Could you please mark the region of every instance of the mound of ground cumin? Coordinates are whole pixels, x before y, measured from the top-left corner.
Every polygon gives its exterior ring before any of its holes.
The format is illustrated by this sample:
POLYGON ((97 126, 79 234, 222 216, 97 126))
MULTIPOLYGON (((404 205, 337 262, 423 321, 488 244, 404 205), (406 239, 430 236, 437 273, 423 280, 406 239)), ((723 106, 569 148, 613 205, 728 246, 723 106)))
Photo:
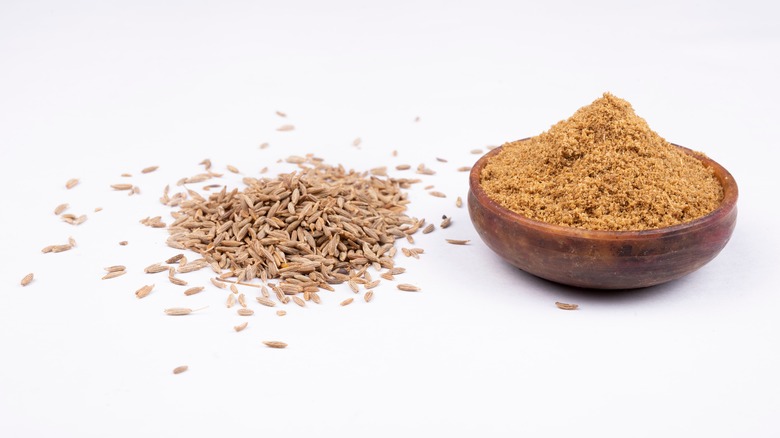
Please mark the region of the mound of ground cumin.
POLYGON ((684 153, 651 130, 645 120, 636 115, 627 101, 606 93, 602 97, 576 111, 569 119, 558 122, 547 131, 528 140, 505 143, 500 152, 487 163, 481 174, 481 184, 487 195, 505 207, 530 218, 548 223, 594 230, 645 230, 680 224, 708 214, 717 207, 723 196, 723 189, 711 171, 698 160, 684 153))

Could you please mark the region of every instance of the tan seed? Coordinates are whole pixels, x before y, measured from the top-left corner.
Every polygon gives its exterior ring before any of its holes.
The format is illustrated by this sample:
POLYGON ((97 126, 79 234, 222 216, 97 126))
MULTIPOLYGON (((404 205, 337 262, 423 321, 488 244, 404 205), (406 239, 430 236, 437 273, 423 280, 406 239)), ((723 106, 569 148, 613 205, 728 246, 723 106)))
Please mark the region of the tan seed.
POLYGON ((26 286, 30 284, 33 280, 34 275, 33 273, 29 273, 22 278, 21 282, 21 286, 26 286))
POLYGON ((239 173, 239 169, 234 166, 230 165, 227 165, 227 169, 231 172, 235 174, 237 174, 239 173))
POLYGON ((271 348, 275 348, 279 349, 286 348, 287 344, 283 342, 279 341, 264 341, 263 343, 267 346, 271 348))
POLYGON ((121 246, 126 246, 128 243, 128 241, 120 241, 119 244, 121 246))
POLYGON ((294 125, 289 124, 285 124, 277 128, 277 131, 285 132, 287 131, 291 131, 295 129, 294 125))
POLYGON ((205 288, 201 286, 197 286, 199 287, 192 287, 184 291, 184 293, 186 296, 190 296, 198 293, 204 290, 205 288))
POLYGON ((352 298, 348 298, 344 300, 340 303, 341 306, 345 306, 348 305, 352 303, 354 299, 352 298))
POLYGON ((374 293, 371 289, 364 294, 364 298, 365 302, 369 302, 372 300, 374 293))
POLYGON ((461 208, 463 204, 462 198, 461 197, 457 197, 456 202, 456 206, 457 208, 461 208))
POLYGON ((107 279, 112 279, 120 276, 126 274, 126 271, 122 270, 123 271, 117 271, 109 272, 101 278, 104 280, 107 279))
POLYGON ((396 170, 403 171, 403 170, 407 170, 411 168, 411 166, 407 164, 401 164, 396 166, 396 170))
POLYGON ((284 310, 279 310, 275 313, 279 316, 284 316, 288 313, 284 310))
POLYGON ((156 263, 146 267, 144 270, 145 273, 149 273, 150 274, 168 271, 168 267, 164 266, 159 263, 156 263))
POLYGON ((183 257, 184 259, 184 254, 182 254, 180 253, 166 260, 165 263, 169 264, 173 264, 179 262, 183 257))
POLYGON ((140 299, 145 297, 148 296, 154 287, 154 284, 150 285, 146 285, 138 289, 135 293, 136 297, 140 299))
POLYGON ((69 206, 69 204, 65 203, 59 205, 55 208, 54 213, 55 215, 59 215, 65 211, 69 206))
POLYGON ((458 245, 466 245, 471 241, 469 240, 464 240, 450 239, 446 239, 447 242, 451 244, 458 245))
POLYGON ((423 229, 422 233, 425 234, 431 233, 431 232, 435 230, 435 228, 434 224, 431 223, 426 226, 427 227, 423 229))
POLYGON ((226 302, 226 307, 230 308, 235 304, 235 300, 236 300, 235 296, 232 292, 231 294, 229 294, 227 299, 226 302))
POLYGON ((441 229, 442 228, 446 228, 450 226, 451 224, 451 218, 446 216, 445 216, 440 224, 441 229))
POLYGON ((141 170, 141 171, 143 174, 147 174, 156 171, 158 168, 158 166, 150 166, 141 170))
POLYGON ((443 193, 438 191, 432 191, 428 193, 432 196, 442 198, 446 198, 446 194, 443 193))
POLYGON ((354 140, 353 139, 352 145, 356 147, 359 147, 362 141, 360 137, 359 137, 354 140))
POLYGON ((268 307, 273 307, 277 304, 270 299, 265 297, 256 297, 256 300, 261 304, 268 307))
POLYGON ((238 295, 238 304, 245 308, 247 307, 245 296, 242 292, 241 294, 238 295))
POLYGON ((484 152, 480 149, 473 149, 469 152, 472 154, 480 154, 484 152))
POLYGON ((221 289, 225 289, 227 288, 227 284, 224 283, 217 280, 213 278, 210 279, 210 280, 213 285, 221 289))
POLYGON ((251 309, 245 308, 241 308, 237 310, 238 315, 243 316, 252 316, 254 313, 255 312, 251 309))
POLYGON ((404 291, 416 292, 422 290, 418 287, 410 284, 400 284, 396 286, 399 290, 404 291))
POLYGON ((276 111, 276 115, 279 115, 277 116, 285 118, 287 117, 286 113, 280 111, 276 111))
POLYGON ((181 286, 185 286, 189 283, 188 282, 179 278, 172 276, 169 275, 168 280, 173 284, 181 286))
POLYGON ((77 185, 79 184, 79 179, 74 178, 68 180, 65 185, 67 189, 71 189, 77 185))
POLYGON ((297 296, 293 296, 292 298, 295 303, 301 307, 305 307, 305 301, 299 297, 297 296))
POLYGON ((188 370, 188 366, 187 365, 183 365, 175 368, 174 367, 173 374, 179 374, 184 372, 188 370))
POLYGON ((134 189, 132 184, 123 183, 121 184, 112 184, 111 186, 114 190, 121 191, 126 190, 130 190, 134 189))
POLYGON ((579 306, 578 304, 572 304, 559 302, 555 302, 555 305, 559 308, 565 310, 577 310, 579 306))
POLYGON ((243 330, 248 326, 248 322, 244 322, 244 323, 234 326, 234 330, 237 332, 239 332, 243 330))
POLYGON ((116 265, 112 266, 106 267, 103 269, 108 272, 122 271, 126 270, 126 267, 123 265, 116 265))
POLYGON ((466 172, 471 170, 471 167, 469 166, 462 166, 464 167, 459 167, 457 170, 460 172, 466 172))
POLYGON ((231 284, 229 288, 232 293, 237 294, 240 292, 235 284, 231 284))
POLYGON ((443 158, 437 157, 436 160, 440 162, 446 163, 449 161, 443 158))

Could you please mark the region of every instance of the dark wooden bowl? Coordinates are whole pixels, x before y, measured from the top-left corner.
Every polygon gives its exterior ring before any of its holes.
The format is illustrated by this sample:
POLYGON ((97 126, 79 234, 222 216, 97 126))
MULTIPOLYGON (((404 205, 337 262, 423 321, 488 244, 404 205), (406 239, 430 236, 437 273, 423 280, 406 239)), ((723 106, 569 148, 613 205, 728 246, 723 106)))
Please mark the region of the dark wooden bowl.
POLYGON ((556 225, 530 219, 503 207, 486 195, 480 184, 480 175, 486 163, 502 149, 496 148, 479 159, 470 172, 468 203, 470 217, 482 240, 495 252, 509 263, 533 275, 562 284, 586 288, 603 289, 629 289, 653 286, 679 278, 696 270, 712 260, 724 247, 730 238, 736 223, 738 190, 737 185, 730 173, 716 162, 681 146, 674 145, 713 169, 724 189, 724 198, 720 206, 710 214, 681 225, 644 231, 596 231, 556 225))

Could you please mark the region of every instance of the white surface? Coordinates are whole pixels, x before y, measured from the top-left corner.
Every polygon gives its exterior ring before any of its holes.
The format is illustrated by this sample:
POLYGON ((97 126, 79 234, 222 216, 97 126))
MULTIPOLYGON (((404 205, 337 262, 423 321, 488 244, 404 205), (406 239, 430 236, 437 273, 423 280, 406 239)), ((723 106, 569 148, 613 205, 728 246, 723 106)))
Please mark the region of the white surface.
MULTIPOLYGON (((776 2, 544 2, 411 2, 380 6, 362 2, 4 2, 0 6, 0 143, 5 206, 0 217, 0 437, 265 436, 519 436, 779 436, 780 399, 777 273, 777 137, 780 34, 776 2), (739 219, 732 241, 714 261, 685 279, 650 289, 619 293, 584 292, 535 279, 501 262, 477 237, 465 210, 452 204, 467 191, 466 174, 454 170, 477 159, 469 150, 537 134, 606 91, 626 99, 666 139, 707 153, 731 171, 740 186, 739 219), (352 293, 345 287, 325 296, 322 306, 288 307, 283 319, 257 305, 247 330, 235 334, 231 326, 245 320, 224 307, 225 292, 213 288, 189 298, 162 277, 142 274, 143 267, 177 253, 164 245, 165 231, 140 226, 139 219, 170 212, 157 202, 163 186, 200 171, 199 161, 209 156, 218 170, 231 163, 250 176, 290 154, 311 153, 359 169, 385 165, 425 163, 439 172, 410 191, 410 214, 436 222, 442 213, 454 216, 454 226, 415 238, 426 251, 420 260, 398 258, 408 272, 398 279, 421 286, 422 293, 401 293, 385 281, 372 303, 337 304, 352 293), (63 201, 90 219, 78 228, 62 223, 51 211, 63 201), (79 242, 75 251, 42 255, 41 247, 64 242, 70 234, 79 242), (163 316, 166 306, 209 307, 184 319, 163 316), (101 282, 103 265, 127 264, 130 274, 101 282), (141 196, 112 192, 108 185, 127 180, 141 186, 141 196), (132 292, 151 281, 158 285, 149 297, 137 301, 132 292), (432 198, 421 189, 427 183, 450 195, 447 199, 432 198), (269 338, 290 343, 285 351, 262 347, 269 338), (444 237, 473 240, 467 248, 445 245, 444 237), (579 303, 576 313, 557 310, 554 301, 579 303), (31 270, 37 279, 24 289, 18 281, 31 270), (63 183, 75 176, 82 184, 67 192, 63 183), (158 172, 141 176, 140 168, 159 164, 158 172), (294 132, 274 131, 283 122, 296 125, 294 132), (187 363, 188 372, 174 376, 171 369, 187 363), (350 145, 357 136, 364 140, 359 150, 350 145)), ((206 284, 208 272, 187 274, 191 284, 206 284)), ((227 182, 238 184, 241 176, 226 174, 227 182)))

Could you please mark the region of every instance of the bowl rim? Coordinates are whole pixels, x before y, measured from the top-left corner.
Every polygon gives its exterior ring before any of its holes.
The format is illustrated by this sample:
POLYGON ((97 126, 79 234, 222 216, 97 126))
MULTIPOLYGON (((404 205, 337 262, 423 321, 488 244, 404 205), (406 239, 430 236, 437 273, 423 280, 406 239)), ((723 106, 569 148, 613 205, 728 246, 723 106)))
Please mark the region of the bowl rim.
MULTIPOLYGON (((704 154, 674 143, 670 143, 685 153, 699 160, 706 166, 712 168, 724 191, 723 198, 717 208, 708 214, 684 223, 666 227, 643 230, 627 230, 623 231, 605 230, 594 230, 553 224, 533 219, 508 209, 502 206, 487 195, 481 187, 480 180, 482 170, 489 160, 496 155, 503 149, 503 145, 493 149, 479 158, 472 168, 469 175, 469 188, 476 201, 492 213, 507 221, 515 222, 523 226, 543 232, 553 233, 562 237, 568 237, 599 240, 615 240, 630 239, 643 240, 679 234, 704 228, 730 214, 736 207, 738 196, 738 187, 732 175, 721 165, 704 154)), ((528 138, 522 138, 519 142, 530 140, 528 138)))

